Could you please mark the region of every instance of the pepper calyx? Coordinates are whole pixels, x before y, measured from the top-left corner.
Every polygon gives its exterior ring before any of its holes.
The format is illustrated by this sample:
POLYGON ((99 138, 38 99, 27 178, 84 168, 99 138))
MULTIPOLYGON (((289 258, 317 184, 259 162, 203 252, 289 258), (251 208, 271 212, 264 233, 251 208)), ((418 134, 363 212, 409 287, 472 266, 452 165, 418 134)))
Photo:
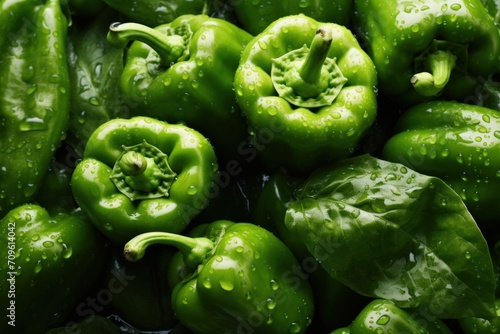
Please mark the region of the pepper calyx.
POLYGON ((111 174, 111 178, 118 190, 132 200, 164 197, 168 197, 170 188, 177 174, 170 168, 168 161, 168 156, 155 146, 151 145, 144 141, 143 143, 128 147, 123 146, 123 151, 116 161, 111 174))
POLYGON ((279 96, 296 106, 310 108, 323 106, 332 104, 347 80, 343 75, 336 62, 336 58, 329 58, 328 55, 332 41, 332 34, 328 28, 324 27, 317 30, 310 46, 305 45, 299 49, 293 50, 272 61, 271 78, 275 89, 279 96))

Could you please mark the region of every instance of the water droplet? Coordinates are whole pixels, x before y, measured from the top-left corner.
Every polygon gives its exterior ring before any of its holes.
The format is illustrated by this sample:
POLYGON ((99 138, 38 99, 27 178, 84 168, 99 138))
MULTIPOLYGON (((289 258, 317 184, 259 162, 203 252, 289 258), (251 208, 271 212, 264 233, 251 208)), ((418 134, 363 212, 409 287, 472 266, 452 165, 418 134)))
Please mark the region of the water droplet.
POLYGON ((290 326, 288 333, 293 334, 300 333, 302 329, 301 325, 299 323, 295 322, 293 322, 290 326))
POLYGON ((32 241, 38 241, 40 238, 40 236, 38 235, 33 235, 31 238, 32 241))
POLYGON ((226 291, 232 291, 234 288, 234 281, 233 281, 229 279, 225 278, 226 279, 221 279, 219 282, 221 288, 226 291))
POLYGON ((274 280, 272 280, 270 281, 271 289, 275 291, 279 289, 279 283, 274 280))
POLYGON ((274 309, 276 306, 277 305, 275 300, 271 298, 268 298, 266 301, 266 308, 270 310, 274 309))
POLYGON ((90 97, 88 101, 91 105, 95 106, 99 106, 100 104, 99 99, 98 101, 97 97, 91 97, 91 99, 90 97))
POLYGON ((206 277, 205 277, 202 282, 203 286, 207 289, 209 289, 213 286, 212 285, 210 278, 206 277))
POLYGON ((383 315, 379 317, 376 322, 379 325, 386 325, 390 320, 390 316, 386 315, 383 315))
POLYGON ((72 248, 71 246, 64 243, 61 245, 63 246, 62 255, 63 258, 66 259, 70 258, 72 255, 72 248))
POLYGON ((42 270, 43 264, 42 266, 42 261, 40 260, 38 260, 34 268, 34 273, 38 273, 42 270))
POLYGON ((44 247, 49 248, 53 247, 54 245, 54 243, 52 241, 48 240, 46 242, 45 240, 42 244, 44 247))
POLYGON ((192 185, 188 187, 187 192, 188 195, 193 195, 197 194, 198 190, 199 189, 195 186, 192 185))
POLYGON ((21 131, 42 131, 47 130, 47 126, 43 119, 42 119, 38 117, 28 117, 26 118, 25 118, 19 123, 18 128, 21 131))

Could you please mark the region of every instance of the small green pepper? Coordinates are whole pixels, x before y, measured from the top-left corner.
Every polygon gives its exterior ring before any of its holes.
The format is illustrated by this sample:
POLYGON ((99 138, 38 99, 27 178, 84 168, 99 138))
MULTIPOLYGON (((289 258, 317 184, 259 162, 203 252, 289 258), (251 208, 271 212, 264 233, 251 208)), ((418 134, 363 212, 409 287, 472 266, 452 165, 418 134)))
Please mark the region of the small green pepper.
POLYGON ((394 134, 388 139, 383 148, 382 157, 388 160, 401 163, 421 173, 439 177, 447 183, 460 195, 477 222, 483 225, 496 223, 500 212, 498 204, 498 188, 500 184, 500 157, 498 153, 500 146, 500 115, 498 111, 483 107, 449 101, 432 101, 416 105, 405 111, 397 121, 394 134))
POLYGON ((69 85, 68 66, 66 62, 66 38, 68 25, 58 0, 41 1, 12 1, 2 0, 0 4, 0 81, 0 217, 19 205, 30 202, 40 188, 41 181, 52 160, 53 155, 64 137, 69 117, 69 85))
POLYGON ((115 243, 123 244, 138 234, 149 231, 181 232, 188 224, 209 202, 216 179, 218 168, 214 151, 208 140, 198 132, 181 124, 170 124, 151 118, 138 116, 130 119, 113 119, 98 127, 89 139, 85 149, 83 159, 76 167, 71 180, 72 191, 76 201, 100 231, 115 243))
POLYGON ((204 225, 203 237, 191 237, 169 233, 151 232, 137 236, 125 245, 124 253, 127 259, 134 261, 140 259, 144 254, 148 246, 159 244, 176 246, 183 255, 185 279, 175 286, 172 295, 172 304, 179 321, 195 333, 237 333, 242 332, 265 333, 304 333, 312 321, 314 302, 309 282, 304 278, 297 261, 291 252, 280 240, 267 230, 251 223, 236 223, 229 221, 220 220, 204 225))
POLYGON ((107 246, 104 239, 81 211, 76 211, 51 215, 43 208, 37 205, 28 204, 13 208, 0 222, 0 257, 3 261, 0 266, 0 305, 4 316, 0 325, 0 333, 42 333, 49 329, 66 323, 78 304, 94 286, 102 274, 107 255, 107 246))
POLYGON ((408 106, 431 99, 441 98, 461 100, 472 94, 490 74, 496 72, 500 64, 500 34, 493 18, 479 0, 461 0, 450 2, 445 0, 417 1, 404 1, 396 0, 384 1, 354 0, 354 17, 360 37, 365 43, 368 52, 377 67, 380 91, 403 105, 408 106))
POLYGON ((244 47, 252 37, 249 33, 226 21, 202 15, 184 15, 169 23, 152 28, 132 22, 111 24, 107 38, 111 45, 121 49, 129 46, 129 42, 133 41, 127 50, 124 70, 121 77, 120 87, 124 94, 134 105, 132 114, 153 117, 172 123, 180 122, 200 132, 210 140, 220 160, 241 160, 245 157, 239 152, 247 146, 247 129, 245 121, 234 98, 233 79, 244 47))
POLYGON ((355 37, 346 27, 331 23, 322 23, 303 15, 295 15, 279 19, 251 41, 246 47, 235 75, 234 84, 238 104, 246 116, 253 144, 258 150, 262 159, 273 170, 283 168, 293 174, 306 174, 323 162, 346 157, 353 153, 365 132, 374 122, 377 110, 376 89, 377 80, 374 64, 358 43, 355 37))

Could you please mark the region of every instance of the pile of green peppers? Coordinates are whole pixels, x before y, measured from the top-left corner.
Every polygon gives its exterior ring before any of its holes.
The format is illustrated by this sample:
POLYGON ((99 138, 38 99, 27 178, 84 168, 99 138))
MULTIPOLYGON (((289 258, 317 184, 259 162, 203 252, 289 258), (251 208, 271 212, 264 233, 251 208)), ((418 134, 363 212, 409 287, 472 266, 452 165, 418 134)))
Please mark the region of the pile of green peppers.
POLYGON ((141 0, 0 0, 0 331, 4 334, 122 334, 232 334, 497 333, 500 329, 500 0, 318 0, 193 0, 189 1, 141 0))

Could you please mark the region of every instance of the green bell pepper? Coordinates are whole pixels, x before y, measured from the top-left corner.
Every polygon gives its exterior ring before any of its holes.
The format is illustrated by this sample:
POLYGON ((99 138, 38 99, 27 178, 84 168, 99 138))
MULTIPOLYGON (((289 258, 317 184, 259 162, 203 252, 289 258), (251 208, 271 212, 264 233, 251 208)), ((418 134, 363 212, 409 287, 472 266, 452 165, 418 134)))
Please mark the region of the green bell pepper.
POLYGON ((167 280, 168 274, 167 267, 172 257, 174 249, 163 247, 151 248, 142 260, 134 263, 127 261, 123 255, 123 247, 113 246, 111 253, 111 258, 105 269, 104 284, 110 282, 117 276, 130 278, 114 291, 109 305, 113 313, 117 314, 126 323, 141 331, 158 331, 171 329, 176 323, 170 300, 167 296, 172 294, 167 280))
POLYGON ((452 332, 442 320, 438 319, 431 319, 415 310, 398 308, 393 302, 382 299, 375 299, 365 306, 365 307, 348 327, 335 330, 330 334, 365 334, 372 333, 381 334, 386 333, 411 334, 452 334, 452 332))
POLYGON ((113 48, 107 43, 106 36, 110 24, 120 16, 110 8, 106 8, 100 14, 90 21, 73 23, 68 32, 67 41, 67 54, 70 84, 70 108, 66 142, 72 145, 77 154, 81 157, 88 139, 98 126, 114 118, 128 118, 131 114, 130 109, 134 107, 123 97, 119 87, 119 83, 123 67, 122 60, 124 56, 123 50, 113 48))
POLYGON ((21 1, 12 1, 2 0, 0 4, 0 37, 0 120, 0 217, 18 205, 30 202, 39 188, 42 179, 51 162, 54 153, 64 137, 69 115, 69 82, 66 58, 66 48, 67 20, 63 14, 58 0, 38 1, 27 0, 21 1))
POLYGON ((108 35, 108 40, 111 45, 120 48, 126 47, 130 41, 134 40, 127 52, 125 67, 122 74, 120 87, 124 93, 136 106, 133 111, 135 115, 154 117, 172 123, 181 122, 199 131, 211 141, 220 160, 235 160, 242 161, 243 157, 240 151, 247 146, 247 130, 245 121, 234 98, 233 79, 243 48, 252 36, 236 26, 221 19, 211 18, 205 15, 184 15, 169 23, 152 28, 134 23, 118 23, 111 25, 108 35))
POLYGON ((71 184, 73 194, 77 203, 88 215, 97 228, 113 242, 123 244, 138 234, 149 231, 181 232, 188 224, 209 202, 218 172, 218 167, 214 151, 208 140, 198 132, 181 124, 171 124, 151 118, 138 116, 130 119, 113 119, 98 127, 89 139, 85 149, 83 159, 76 167, 72 175, 71 184))
POLYGON ((345 27, 332 23, 322 23, 303 15, 295 15, 278 19, 246 46, 236 73, 234 83, 237 101, 247 119, 253 144, 264 162, 273 170, 283 168, 293 174, 306 174, 323 162, 346 157, 353 153, 360 139, 374 121, 377 109, 376 92, 377 79, 374 64, 361 48, 353 34, 345 27))
POLYGON ((243 0, 232 0, 231 3, 234 9, 236 16, 242 27, 253 35, 257 35, 266 29, 273 22, 285 16, 303 14, 321 22, 330 22, 346 26, 350 23, 353 0, 319 1, 289 0, 267 1, 243 0))
POLYGON ((183 255, 185 279, 175 286, 172 295, 172 304, 179 321, 195 333, 235 333, 244 332, 267 333, 305 333, 308 326, 312 321, 314 302, 309 282, 303 278, 298 262, 291 252, 280 240, 267 230, 250 223, 236 223, 224 220, 219 220, 209 224, 204 224, 205 230, 201 237, 191 237, 169 233, 153 232, 140 235, 129 241, 125 246, 124 253, 127 259, 134 261, 140 259, 148 246, 159 244, 172 245, 178 248, 183 255))
POLYGON ((11 210, 0 222, 0 256, 3 261, 0 266, 0 306, 4 313, 3 320, 0 325, 0 333, 42 333, 51 328, 65 324, 79 302, 94 286, 101 274, 107 257, 107 247, 104 239, 80 210, 69 213, 58 213, 52 216, 43 208, 37 205, 25 204, 11 210))
POLYGON ((448 99, 461 100, 472 94, 481 83, 500 67, 500 33, 494 21, 480 0, 461 0, 450 2, 444 0, 420 1, 405 1, 397 0, 383 1, 355 0, 354 5, 355 21, 359 31, 359 36, 366 44, 367 51, 373 60, 377 68, 380 92, 388 95, 401 104, 408 106, 438 97, 448 99))
POLYGON ((212 11, 213 3, 220 1, 206 0, 175 1, 169 0, 102 0, 107 4, 122 14, 126 18, 131 21, 153 27, 163 24, 170 23, 180 16, 192 14, 193 15, 201 14, 210 15, 212 11))
POLYGON ((500 116, 497 111, 483 107, 449 101, 432 101, 416 105, 404 112, 396 124, 394 135, 385 143, 382 154, 383 159, 401 163, 422 173, 439 177, 451 186, 461 197, 477 222, 482 225, 495 224, 500 213, 498 206, 498 188, 500 184, 500 157, 498 153, 500 149, 500 116))

